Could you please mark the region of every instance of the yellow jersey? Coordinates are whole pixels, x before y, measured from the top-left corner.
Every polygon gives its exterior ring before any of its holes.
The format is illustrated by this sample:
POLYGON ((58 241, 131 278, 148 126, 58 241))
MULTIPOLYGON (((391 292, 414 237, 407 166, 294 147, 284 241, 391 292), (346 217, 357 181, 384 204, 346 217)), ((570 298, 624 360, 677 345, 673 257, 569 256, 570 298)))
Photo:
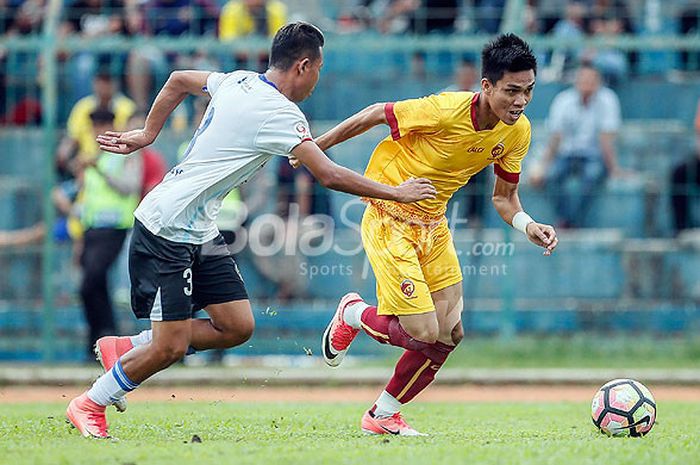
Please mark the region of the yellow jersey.
MULTIPOLYGON (((89 95, 79 100, 73 107, 70 113, 67 123, 67 132, 69 136, 78 142, 78 156, 84 159, 91 159, 99 154, 99 146, 96 140, 90 115, 98 106, 98 99, 93 95, 89 95)), ((110 109, 115 114, 114 126, 115 130, 120 131, 126 129, 128 121, 137 109, 136 104, 129 98, 118 94, 113 97, 111 104, 110 109)))
POLYGON ((392 133, 376 147, 367 166, 365 176, 380 183, 396 186, 412 177, 430 179, 438 192, 435 199, 427 199, 411 204, 403 204, 386 200, 366 199, 396 218, 427 223, 440 222, 445 214, 448 201, 455 191, 466 184, 471 177, 489 165, 493 164, 496 175, 511 183, 518 183, 521 163, 528 151, 531 137, 530 121, 523 114, 512 127, 500 121, 492 130, 480 130, 476 120, 476 104, 480 94, 469 92, 447 92, 442 94, 385 104, 385 113, 392 133))

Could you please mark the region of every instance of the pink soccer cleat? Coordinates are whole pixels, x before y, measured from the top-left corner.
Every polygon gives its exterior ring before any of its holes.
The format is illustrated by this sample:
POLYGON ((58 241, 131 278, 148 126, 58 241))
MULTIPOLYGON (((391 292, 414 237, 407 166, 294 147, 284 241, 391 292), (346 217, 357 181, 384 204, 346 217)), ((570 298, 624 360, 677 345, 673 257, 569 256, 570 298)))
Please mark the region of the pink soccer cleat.
POLYGON ((86 392, 81 395, 70 402, 66 411, 66 415, 71 424, 77 428, 84 437, 92 437, 101 439, 110 438, 105 412, 106 408, 96 403, 89 398, 86 392))
POLYGON ((326 364, 332 367, 336 367, 340 365, 349 347, 360 330, 352 327, 344 322, 344 312, 347 307, 352 304, 363 301, 359 294, 353 292, 347 294, 341 298, 334 316, 324 332, 321 343, 323 355, 326 364))
MULTIPOLYGON (((129 337, 106 336, 97 340, 94 351, 97 359, 103 367, 106 373, 114 366, 121 356, 128 352, 134 347, 129 337)), ((128 407, 126 397, 121 397, 113 403, 117 411, 124 412, 128 407)))
POLYGON ((361 422, 361 428, 364 433, 375 435, 382 434, 390 434, 404 436, 427 436, 426 434, 418 432, 406 423, 399 412, 389 417, 376 417, 371 411, 367 411, 363 416, 361 422))

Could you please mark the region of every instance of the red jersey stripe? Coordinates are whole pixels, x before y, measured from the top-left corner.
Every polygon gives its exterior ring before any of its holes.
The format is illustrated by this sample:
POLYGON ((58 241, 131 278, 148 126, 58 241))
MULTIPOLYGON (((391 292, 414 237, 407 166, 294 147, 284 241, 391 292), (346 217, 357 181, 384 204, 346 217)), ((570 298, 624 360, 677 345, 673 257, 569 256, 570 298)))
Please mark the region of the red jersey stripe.
POLYGON ((397 140, 401 137, 398 122, 396 117, 394 113, 394 102, 389 102, 391 103, 386 103, 384 109, 386 118, 388 123, 391 130, 391 135, 393 140, 397 140))
POLYGON ((494 164, 494 170, 495 174, 504 180, 510 183, 517 184, 519 180, 520 173, 511 173, 505 170, 498 164, 494 164))

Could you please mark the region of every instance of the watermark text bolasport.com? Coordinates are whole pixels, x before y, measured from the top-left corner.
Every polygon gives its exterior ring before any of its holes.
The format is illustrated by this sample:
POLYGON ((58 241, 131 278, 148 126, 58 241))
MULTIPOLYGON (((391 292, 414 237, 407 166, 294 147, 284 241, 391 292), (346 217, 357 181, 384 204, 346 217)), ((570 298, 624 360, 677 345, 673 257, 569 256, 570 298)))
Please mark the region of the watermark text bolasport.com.
MULTIPOLYGON (((234 221, 229 221, 229 228, 236 231, 235 241, 226 248, 235 255, 247 248, 254 255, 264 257, 283 255, 290 256, 299 255, 307 257, 317 257, 331 252, 342 257, 349 257, 364 253, 361 241, 351 244, 340 244, 335 241, 336 222, 334 218, 328 215, 318 214, 302 217, 300 213, 299 205, 295 203, 289 204, 289 214, 285 217, 269 213, 258 216, 243 226, 248 216, 247 209, 243 203, 234 221)), ((511 242, 474 241, 468 247, 457 250, 459 256, 491 257, 498 256, 502 257, 511 256, 515 253, 515 244, 511 242)), ((338 224, 356 232, 359 239, 361 232, 360 224, 348 215, 352 208, 364 208, 364 203, 356 199, 344 203, 340 211, 338 224)), ((457 208, 452 208, 448 223, 450 230, 453 235, 458 225, 465 225, 469 221, 456 215, 457 208)), ((219 254, 221 249, 213 246, 208 253, 219 254)), ((474 271, 470 269, 470 275, 480 274, 479 270, 474 271)), ((400 233, 397 229, 397 240, 400 233)), ((428 229, 431 226, 422 226, 428 229)))
MULTIPOLYGON (((306 263, 300 263, 299 268, 300 274, 307 277, 311 280, 317 277, 351 276, 355 273, 352 265, 341 265, 337 264, 329 265, 318 265, 306 263)), ((498 265, 463 265, 460 267, 462 276, 469 277, 504 276, 508 275, 508 268, 506 264, 498 265)), ((369 272, 369 262, 365 259, 361 272, 361 279, 367 279, 369 272)))

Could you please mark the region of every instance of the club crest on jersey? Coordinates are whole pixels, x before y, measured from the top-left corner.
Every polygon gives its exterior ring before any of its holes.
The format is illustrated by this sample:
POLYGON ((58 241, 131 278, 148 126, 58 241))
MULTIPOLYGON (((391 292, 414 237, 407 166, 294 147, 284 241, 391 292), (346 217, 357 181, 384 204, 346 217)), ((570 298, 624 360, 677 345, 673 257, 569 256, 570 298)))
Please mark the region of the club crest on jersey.
POLYGON ((295 130, 301 139, 310 138, 310 132, 306 125, 302 122, 298 122, 295 126, 295 130))
POLYGON ((413 295, 415 291, 415 286, 412 280, 408 279, 404 279, 401 284, 401 290, 402 292, 406 297, 411 298, 413 295))
POLYGON ((495 146, 493 147, 491 151, 491 155, 490 159, 495 160, 502 156, 503 155, 505 151, 505 147, 503 143, 504 142, 500 142, 495 146))

